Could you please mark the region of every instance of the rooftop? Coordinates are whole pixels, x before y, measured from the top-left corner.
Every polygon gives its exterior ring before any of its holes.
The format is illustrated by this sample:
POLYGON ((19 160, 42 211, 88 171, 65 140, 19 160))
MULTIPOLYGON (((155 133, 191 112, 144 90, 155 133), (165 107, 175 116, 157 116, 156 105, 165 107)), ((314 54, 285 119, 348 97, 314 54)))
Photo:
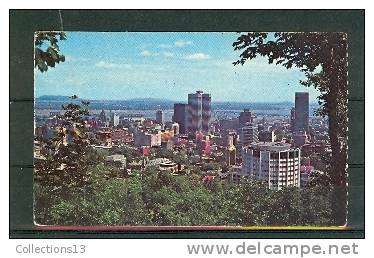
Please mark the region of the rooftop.
POLYGON ((253 143, 248 146, 248 148, 257 149, 255 150, 273 151, 285 151, 293 149, 291 144, 287 143, 279 142, 260 142, 256 143, 253 143))
POLYGON ((125 159, 124 155, 119 154, 115 154, 113 155, 108 156, 104 159, 107 161, 120 161, 125 160, 125 159))
POLYGON ((166 161, 168 162, 163 162, 159 164, 159 166, 164 167, 172 167, 177 165, 177 164, 171 161, 166 161))

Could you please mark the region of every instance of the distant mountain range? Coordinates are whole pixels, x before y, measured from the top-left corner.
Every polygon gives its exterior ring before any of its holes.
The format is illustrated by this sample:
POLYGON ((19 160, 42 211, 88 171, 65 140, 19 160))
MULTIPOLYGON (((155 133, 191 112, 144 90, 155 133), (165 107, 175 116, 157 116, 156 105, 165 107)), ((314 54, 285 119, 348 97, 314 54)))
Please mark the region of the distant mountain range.
MULTIPOLYGON (((154 98, 132 98, 134 99, 122 100, 90 100, 88 101, 101 102, 121 102, 125 101, 138 102, 170 102, 175 103, 176 101, 166 99, 154 98)), ((51 95, 43 95, 41 96, 36 98, 37 101, 67 101, 71 100, 71 96, 51 95)), ((88 99, 76 98, 79 100, 86 100, 88 99)))
MULTIPOLYGON (((89 100, 91 109, 110 109, 114 110, 129 109, 137 109, 141 110, 156 109, 158 108, 163 109, 168 109, 173 108, 175 101, 165 99, 151 98, 133 98, 135 99, 123 100, 89 100)), ((72 101, 68 96, 59 96, 45 95, 39 97, 35 99, 35 107, 39 109, 60 109, 62 105, 72 101)), ((79 99, 74 100, 75 102, 79 102, 84 99, 77 98, 79 99)))
MULTIPOLYGON (((71 96, 51 95, 42 95, 42 96, 35 98, 38 100, 42 100, 42 101, 46 100, 51 101, 63 101, 70 100, 70 98, 71 96)), ((94 101, 155 101, 172 102, 176 102, 173 100, 164 99, 154 98, 132 98, 134 99, 120 100, 91 100, 94 101)), ((84 99, 83 97, 84 101, 88 99, 84 99)), ((82 98, 78 98, 78 99, 82 99, 82 98)))
MULTIPOLYGON (((186 101, 176 101, 167 99, 153 98, 132 98, 134 99, 122 100, 89 100, 91 109, 120 110, 128 109, 133 110, 141 110, 164 109, 173 109, 174 103, 186 103, 186 101)), ((224 101, 218 102, 212 101, 212 108, 215 110, 240 110, 244 108, 248 108, 254 110, 269 110, 288 109, 294 105, 292 102, 279 102, 275 103, 261 102, 236 102, 224 101)), ((43 95, 35 99, 35 107, 38 109, 60 109, 62 105, 71 101, 70 96, 50 95, 43 95)), ((83 100, 78 98, 74 101, 78 101, 83 100)), ((311 103, 312 107, 318 105, 311 103)))

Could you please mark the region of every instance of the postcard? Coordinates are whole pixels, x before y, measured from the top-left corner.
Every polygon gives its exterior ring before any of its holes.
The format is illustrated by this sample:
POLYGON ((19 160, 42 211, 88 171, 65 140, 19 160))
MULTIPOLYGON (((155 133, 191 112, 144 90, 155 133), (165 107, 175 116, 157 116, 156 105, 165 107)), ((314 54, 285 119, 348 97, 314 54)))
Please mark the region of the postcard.
POLYGON ((347 89, 348 85, 347 34, 341 32, 125 32, 39 31, 35 33, 35 65, 34 212, 34 223, 41 226, 97 226, 152 227, 213 227, 230 228, 257 227, 318 227, 345 226, 347 217, 347 89))

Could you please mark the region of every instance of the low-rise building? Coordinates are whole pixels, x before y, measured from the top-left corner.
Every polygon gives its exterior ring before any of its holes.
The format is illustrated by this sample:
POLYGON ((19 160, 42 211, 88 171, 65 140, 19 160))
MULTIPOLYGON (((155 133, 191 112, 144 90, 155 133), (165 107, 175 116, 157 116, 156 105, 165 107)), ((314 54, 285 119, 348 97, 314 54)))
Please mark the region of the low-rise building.
POLYGON ((153 147, 156 146, 161 146, 162 135, 161 131, 157 130, 155 131, 149 132, 139 131, 135 133, 134 141, 136 146, 140 146, 138 147, 145 146, 153 147))
POLYGON ((105 160, 104 164, 107 165, 111 165, 117 167, 121 169, 125 169, 126 165, 126 157, 123 155, 119 154, 116 154, 112 155, 105 157, 105 160))
POLYGON ((247 176, 243 174, 242 170, 242 166, 235 165, 230 167, 228 172, 226 173, 221 174, 221 179, 226 177, 233 182, 238 183, 242 180, 241 179, 246 177, 247 176))
POLYGON ((156 167, 161 171, 169 171, 172 173, 177 173, 183 170, 184 168, 184 166, 176 163, 167 158, 158 158, 150 160, 145 160, 145 167, 149 167, 152 166, 156 167))
POLYGON ((315 170, 313 166, 308 165, 304 165, 300 167, 300 187, 303 188, 307 188, 311 187, 311 184, 314 177, 320 176, 324 174, 324 172, 317 170, 315 170))
POLYGON ((133 141, 133 137, 132 133, 129 133, 127 129, 116 129, 118 130, 113 130, 110 132, 110 136, 113 143, 130 143, 133 141))
POLYGON ((167 140, 169 141, 162 141, 161 143, 161 147, 167 150, 173 150, 174 144, 172 140, 167 140))
POLYGON ((108 130, 103 130, 103 129, 96 132, 96 138, 101 145, 108 146, 112 146, 112 141, 111 132, 108 130))
POLYGON ((236 163, 236 150, 235 146, 231 146, 226 149, 226 163, 228 166, 235 165, 236 163))
POLYGON ((304 145, 308 142, 308 137, 306 133, 304 132, 297 132, 299 133, 294 133, 292 136, 292 141, 293 139, 294 146, 299 147, 303 146, 304 145))
POLYGON ((168 162, 163 162, 159 164, 159 170, 162 171, 168 171, 172 173, 178 173, 181 169, 181 165, 178 164, 171 161, 166 161, 168 162))
POLYGON ((258 138, 260 142, 274 142, 276 141, 276 137, 274 131, 260 131, 258 135, 258 138))

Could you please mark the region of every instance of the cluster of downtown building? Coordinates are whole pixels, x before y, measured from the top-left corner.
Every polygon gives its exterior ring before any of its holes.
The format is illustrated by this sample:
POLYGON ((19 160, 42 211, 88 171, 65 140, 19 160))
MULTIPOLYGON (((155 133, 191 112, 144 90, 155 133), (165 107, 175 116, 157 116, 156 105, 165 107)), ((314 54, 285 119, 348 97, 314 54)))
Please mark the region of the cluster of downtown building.
MULTIPOLYGON (((266 116, 258 117, 249 109, 242 110, 237 118, 225 119, 213 119, 213 114, 210 94, 199 91, 188 95, 188 103, 175 103, 173 112, 172 121, 166 121, 164 111, 160 110, 155 111, 155 119, 146 119, 141 115, 120 115, 116 113, 102 111, 98 114, 87 117, 87 124, 88 134, 95 144, 91 145, 97 149, 110 149, 114 146, 126 146, 137 151, 140 157, 136 160, 128 160, 121 154, 108 155, 105 160, 105 165, 120 164, 120 168, 127 170, 130 175, 133 168, 144 169, 149 166, 155 166, 160 170, 165 170, 177 176, 181 174, 189 173, 189 167, 168 158, 153 156, 155 150, 163 149, 179 153, 184 153, 194 167, 216 162, 222 165, 218 169, 201 172, 201 179, 205 182, 213 180, 226 180, 239 182, 245 178, 252 178, 262 182, 272 189, 280 189, 288 186, 309 187, 312 175, 316 173, 323 173, 324 168, 321 164, 321 156, 330 151, 327 134, 327 122, 320 118, 314 118, 310 126, 309 105, 309 93, 299 92, 295 93, 295 106, 291 108, 289 117, 285 118, 266 116)), ((48 121, 42 125, 36 127, 37 139, 48 138, 59 126, 52 121, 55 114, 50 114, 48 121)), ((36 157, 41 155, 41 141, 36 141, 36 157)), ((66 145, 70 139, 66 139, 66 145)))

